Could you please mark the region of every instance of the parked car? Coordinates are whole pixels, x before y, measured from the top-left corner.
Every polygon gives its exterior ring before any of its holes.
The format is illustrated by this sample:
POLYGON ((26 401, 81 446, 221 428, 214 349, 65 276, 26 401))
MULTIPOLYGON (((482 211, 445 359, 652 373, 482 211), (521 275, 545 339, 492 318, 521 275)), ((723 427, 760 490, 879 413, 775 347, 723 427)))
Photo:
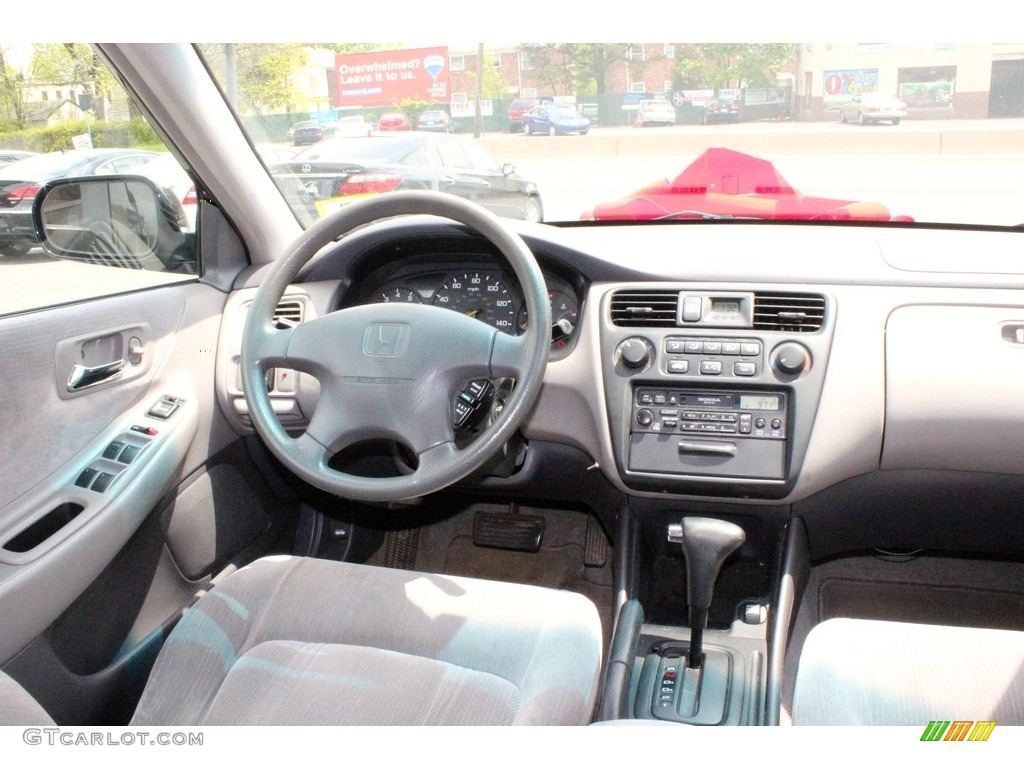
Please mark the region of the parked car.
POLYGON ((854 121, 861 125, 871 123, 887 122, 897 126, 907 115, 907 107, 904 102, 889 94, 868 92, 855 94, 850 101, 839 106, 840 121, 844 123, 854 121))
POLYGON ((709 101, 705 104, 701 119, 703 124, 735 123, 739 122, 741 105, 739 101, 734 99, 714 99, 709 101))
POLYGON ((297 146, 316 143, 325 137, 325 131, 323 126, 319 121, 313 120, 296 122, 291 129, 291 137, 295 146, 297 146))
POLYGON ((440 110, 427 110, 418 117, 416 126, 416 130, 450 133, 454 133, 454 124, 447 112, 440 110))
POLYGON ((635 122, 638 127, 645 127, 653 125, 663 125, 667 126, 676 124, 676 109, 670 101, 653 100, 644 102, 638 110, 635 122))
MULTIPOLYGON (((144 174, 152 164, 165 162, 161 153, 130 149, 92 149, 40 154, 0 167, 0 254, 7 256, 22 255, 38 244, 32 218, 32 205, 42 185, 51 180, 72 176, 144 174)), ((183 222, 186 214, 180 205, 181 201, 176 191, 170 191, 168 195, 176 205, 183 222)), ((173 182, 179 188, 186 176, 179 166, 173 182)), ((168 166, 161 173, 165 183, 170 183, 170 178, 166 173, 168 166)))
POLYGON ((300 150, 288 146, 284 146, 277 144, 258 144, 256 148, 259 155, 268 165, 274 165, 285 162, 295 157, 300 150))
POLYGON ((403 112, 393 111, 382 114, 377 123, 377 130, 382 132, 387 131, 407 131, 412 129, 411 121, 403 112))
POLYGON ((2 167, 18 161, 23 160, 36 155, 37 153, 28 151, 12 150, 0 148, 0 167, 2 167))
POLYGON ((535 98, 517 98, 512 101, 507 111, 509 132, 515 133, 523 130, 523 116, 541 102, 535 98))
POLYGON ((344 136, 370 136, 373 132, 374 126, 369 123, 361 115, 347 115, 340 118, 330 126, 329 135, 341 137, 344 136))
MULTIPOLYGON (((613 72, 652 79, 655 59, 676 71, 688 56, 765 52, 763 39, 801 39, 781 49, 802 110, 823 118, 819 96, 848 77, 889 83, 955 77, 954 107, 962 117, 910 131, 850 131, 827 120, 743 124, 742 130, 616 130, 581 141, 486 137, 470 146, 509 146, 544 189, 544 223, 518 222, 430 186, 373 194, 403 184, 411 158, 452 155, 439 181, 459 178, 471 156, 455 137, 421 132, 323 140, 298 163, 268 169, 255 146, 283 124, 227 87, 266 73, 279 50, 235 46, 236 68, 224 67, 227 44, 100 43, 84 61, 110 73, 109 115, 150 121, 207 196, 194 234, 160 228, 160 190, 149 179, 84 175, 57 179, 33 197, 46 254, 0 261, 0 725, 7 766, 88 757, 106 765, 310 761, 412 762, 629 765, 647 750, 664 758, 839 763, 1019 764, 1024 721, 1024 290, 1020 118, 988 119, 984 110, 1024 104, 1024 44, 1007 42, 1008 14, 970 4, 903 24, 898 4, 864 18, 866 29, 911 29, 922 43, 840 43, 861 33, 784 0, 758 15, 713 8, 708 28, 719 41, 766 19, 781 20, 783 33, 708 50, 651 43, 613 72), (582 222, 576 213, 631 194, 646 178, 663 220, 626 206, 582 222), (988 24, 994 43, 924 35, 937 18, 988 24), (166 247, 198 242, 190 271, 135 269, 166 247), (560 725, 533 729, 427 728, 423 725, 560 725), (361 161, 333 147, 379 147, 361 161), (128 220, 136 237, 102 239, 128 220), (398 162, 372 165, 403 145, 398 162)), ((637 8, 613 16, 617 40, 673 28, 689 35, 689 9, 637 8)), ((562 23, 518 13, 534 30, 580 36, 578 8, 562 23)), ((91 26, 39 5, 47 37, 91 26)), ((395 4, 368 7, 386 33, 367 39, 399 39, 395 4)), ((437 52, 400 55, 387 48, 368 61, 453 63, 437 52)), ((79 110, 48 133, 81 130, 79 110)), ((500 181, 468 177, 480 194, 500 181)))
POLYGON ((523 115, 522 120, 524 133, 528 136, 532 134, 563 135, 571 133, 586 135, 591 127, 590 120, 577 112, 571 107, 563 105, 550 104, 535 107, 523 115))
POLYGON ((301 153, 290 161, 272 168, 275 180, 290 202, 305 212, 310 220, 365 196, 398 190, 417 189, 445 192, 474 201, 500 216, 536 221, 542 221, 543 207, 536 183, 518 177, 512 164, 502 164, 476 142, 450 136, 416 132, 402 135, 386 134, 363 138, 328 139, 301 153))

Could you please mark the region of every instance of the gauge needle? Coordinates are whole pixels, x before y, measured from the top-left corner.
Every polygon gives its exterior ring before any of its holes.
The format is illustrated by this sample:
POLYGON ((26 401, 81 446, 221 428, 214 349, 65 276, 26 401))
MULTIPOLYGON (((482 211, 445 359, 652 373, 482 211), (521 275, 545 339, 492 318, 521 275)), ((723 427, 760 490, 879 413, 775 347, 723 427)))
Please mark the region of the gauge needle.
POLYGON ((465 314, 470 317, 475 318, 478 316, 481 311, 478 307, 477 309, 472 309, 466 312, 465 314))

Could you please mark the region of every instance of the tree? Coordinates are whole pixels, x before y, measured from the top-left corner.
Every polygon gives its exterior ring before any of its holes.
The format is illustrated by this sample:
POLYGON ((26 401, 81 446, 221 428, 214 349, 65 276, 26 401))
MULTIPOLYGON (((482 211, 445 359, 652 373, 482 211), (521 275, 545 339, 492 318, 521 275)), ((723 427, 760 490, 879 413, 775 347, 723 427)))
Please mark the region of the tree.
POLYGON ((0 47, 0 128, 8 123, 18 130, 24 128, 25 120, 25 100, 23 86, 23 76, 12 67, 8 66, 4 49, 0 47))
MULTIPOLYGON (((509 91, 508 85, 502 78, 500 72, 493 66, 493 58, 485 54, 479 63, 482 69, 481 98, 486 99, 500 99, 506 97, 509 91)), ((477 71, 473 70, 466 73, 473 82, 473 91, 475 100, 477 71)))
MULTIPOLYGON (((630 61, 630 50, 633 44, 627 43, 599 43, 567 44, 547 43, 520 46, 520 50, 529 57, 532 75, 540 81, 548 84, 553 95, 558 95, 560 90, 566 93, 592 93, 600 95, 607 93, 607 77, 612 68, 630 61)), ((643 62, 630 62, 634 75, 639 75, 643 68, 643 62)))
POLYGON ((105 109, 107 103, 119 89, 115 79, 90 46, 79 43, 49 43, 47 44, 35 44, 31 67, 31 74, 34 79, 57 84, 79 85, 89 95, 94 113, 99 120, 105 119, 105 109))
POLYGON ((731 87, 767 87, 775 84, 775 75, 790 62, 796 51, 796 45, 788 43, 741 44, 730 43, 712 44, 676 44, 678 84, 680 88, 712 88, 716 90, 731 87))

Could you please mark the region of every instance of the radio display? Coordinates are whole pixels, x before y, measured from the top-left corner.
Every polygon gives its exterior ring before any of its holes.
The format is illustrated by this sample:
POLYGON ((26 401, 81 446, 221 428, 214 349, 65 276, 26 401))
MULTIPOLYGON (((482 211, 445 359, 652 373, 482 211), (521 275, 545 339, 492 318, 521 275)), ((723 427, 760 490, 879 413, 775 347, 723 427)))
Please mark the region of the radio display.
POLYGON ((739 407, 743 409, 769 411, 775 411, 780 410, 780 397, 776 395, 757 394, 759 395, 741 395, 739 399, 739 407))

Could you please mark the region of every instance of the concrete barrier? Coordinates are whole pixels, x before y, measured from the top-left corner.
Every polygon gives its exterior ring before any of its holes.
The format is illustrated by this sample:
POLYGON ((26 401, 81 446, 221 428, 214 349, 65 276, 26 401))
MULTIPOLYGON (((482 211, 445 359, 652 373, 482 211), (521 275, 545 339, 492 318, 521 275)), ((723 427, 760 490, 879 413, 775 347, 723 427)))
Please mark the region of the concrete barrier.
POLYGON ((970 126, 958 126, 952 121, 938 129, 935 123, 865 126, 832 124, 746 124, 738 127, 745 130, 724 130, 700 126, 682 126, 671 129, 594 129, 586 136, 557 136, 487 135, 479 141, 503 161, 517 158, 651 156, 699 154, 709 147, 722 146, 755 155, 814 154, 896 155, 903 156, 976 155, 1024 156, 1024 126, 1015 120, 1013 125, 989 121, 971 121, 970 126))

